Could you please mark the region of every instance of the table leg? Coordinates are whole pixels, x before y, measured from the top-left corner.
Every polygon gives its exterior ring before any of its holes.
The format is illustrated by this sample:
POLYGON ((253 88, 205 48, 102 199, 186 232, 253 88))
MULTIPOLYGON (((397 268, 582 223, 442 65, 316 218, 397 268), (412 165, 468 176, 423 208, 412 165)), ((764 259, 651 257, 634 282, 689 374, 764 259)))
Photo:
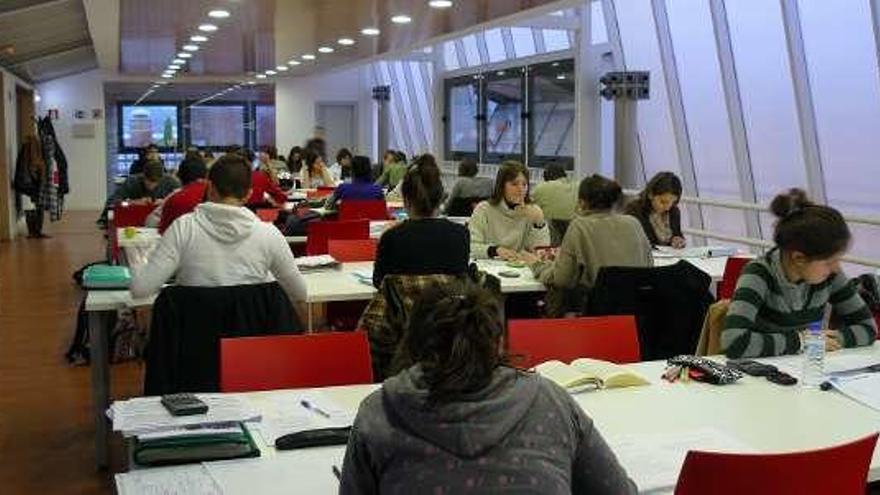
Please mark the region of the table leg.
POLYGON ((307 317, 308 321, 307 326, 307 333, 311 334, 312 332, 313 334, 313 307, 312 303, 307 303, 307 317))
POLYGON ((92 392, 96 432, 96 464, 99 469, 106 469, 108 465, 108 458, 109 424, 105 413, 109 406, 110 390, 108 349, 109 345, 109 330, 107 326, 108 318, 105 312, 90 312, 88 316, 89 320, 89 327, 92 392))

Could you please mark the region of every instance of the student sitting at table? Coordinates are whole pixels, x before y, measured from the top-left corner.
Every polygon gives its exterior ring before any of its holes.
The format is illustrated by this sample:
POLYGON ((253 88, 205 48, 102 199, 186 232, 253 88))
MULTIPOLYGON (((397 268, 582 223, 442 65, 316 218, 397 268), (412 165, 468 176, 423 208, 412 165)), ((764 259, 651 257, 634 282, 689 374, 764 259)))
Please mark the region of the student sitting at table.
POLYGON ((479 170, 477 162, 474 158, 465 158, 458 165, 458 177, 444 205, 443 210, 448 216, 472 216, 474 203, 489 198, 492 194, 494 182, 491 178, 477 176, 479 170))
POLYGON ((721 345, 728 357, 756 357, 798 353, 801 347, 801 332, 812 323, 823 321, 825 307, 830 304, 840 327, 835 330, 824 330, 827 350, 870 345, 875 341, 877 328, 868 307, 841 271, 840 262, 850 245, 851 233, 843 217, 836 209, 812 203, 801 189, 792 189, 773 200, 770 207, 772 213, 778 217, 774 233, 775 248, 746 265, 738 280, 721 335, 721 345))
POLYGON ((279 208, 283 206, 287 199, 287 195, 280 187, 277 182, 277 178, 273 176, 271 170, 266 167, 258 166, 252 173, 252 193, 247 202, 248 207, 270 206, 269 207, 279 208))
POLYGON ((361 403, 350 435, 340 479, 340 494, 415 493, 450 493, 621 494, 635 494, 637 489, 589 417, 565 390, 537 374, 509 367, 503 353, 504 328, 497 299, 485 290, 465 282, 434 287, 415 304, 398 356, 403 371, 391 378, 361 403))
POLYGON ((151 213, 146 225, 150 227, 156 217, 155 222, 161 235, 175 219, 194 210, 196 206, 204 200, 207 182, 206 178, 208 169, 203 159, 190 157, 190 159, 185 159, 178 168, 178 177, 184 186, 167 197, 163 204, 151 213))
POLYGON ((393 190, 402 180, 407 171, 406 156, 404 153, 392 150, 387 150, 383 157, 383 164, 382 173, 376 181, 380 186, 387 187, 388 190, 393 190))
POLYGON ((480 202, 475 209, 468 225, 471 237, 471 254, 475 259, 498 258, 509 261, 518 261, 522 253, 532 251, 537 247, 549 246, 550 242, 549 231, 541 208, 531 203, 528 194, 528 171, 524 165, 515 161, 506 161, 499 168, 492 197, 488 201, 480 202))
POLYGON ((556 163, 550 163, 545 168, 543 174, 544 181, 534 187, 531 195, 534 202, 541 207, 550 228, 551 245, 555 247, 560 245, 570 222, 574 218, 578 192, 578 186, 576 182, 568 177, 563 166, 556 163))
POLYGON ((300 179, 303 188, 310 189, 321 187, 334 187, 336 184, 322 156, 312 149, 307 149, 303 151, 303 165, 300 179))
POLYGON ((352 182, 348 183, 342 183, 335 189, 332 195, 328 197, 325 203, 325 209, 334 210, 338 208, 338 202, 346 200, 381 200, 385 198, 382 188, 371 181, 372 166, 369 158, 364 156, 356 156, 351 161, 352 182))
POLYGON ((141 298, 154 294, 174 275, 178 285, 208 287, 259 284, 277 280, 292 301, 305 299, 306 285, 294 262, 294 258, 284 237, 275 226, 263 222, 251 211, 244 206, 251 193, 251 171, 248 162, 238 154, 227 154, 217 160, 210 170, 207 191, 208 201, 197 206, 194 212, 182 216, 174 221, 162 237, 146 265, 135 271, 130 289, 134 298, 141 298))
POLYGON ((660 172, 653 177, 636 199, 628 204, 626 208, 626 213, 635 217, 639 220, 650 242, 655 246, 670 246, 674 248, 686 248, 686 241, 681 231, 681 216, 678 204, 682 194, 682 187, 680 179, 671 172, 660 172))
POLYGON ((167 174, 161 162, 153 160, 145 163, 143 173, 132 175, 122 184, 117 187, 113 194, 108 200, 97 223, 104 225, 107 221, 107 214, 109 208, 122 201, 128 201, 133 204, 154 204, 158 207, 162 200, 176 190, 181 187, 180 181, 171 174, 167 174))
POLYGON ((524 255, 531 265, 537 279, 548 286, 547 303, 547 313, 551 316, 561 316, 568 310, 578 310, 584 307, 586 295, 594 284, 599 269, 606 266, 643 267, 653 266, 651 246, 639 222, 634 217, 616 212, 622 198, 622 189, 616 181, 597 175, 582 179, 578 191, 579 212, 571 222, 553 261, 548 263, 531 254, 524 255))
POLYGON ((335 163, 329 167, 330 173, 334 180, 338 183, 351 178, 352 174, 352 163, 353 157, 351 152, 346 148, 342 148, 337 152, 336 159, 336 163, 335 163))
POLYGON ((417 157, 403 179, 401 189, 407 216, 406 220, 384 232, 379 243, 373 273, 373 283, 378 289, 386 274, 463 274, 467 271, 469 260, 469 234, 467 228, 437 216, 443 195, 443 187, 439 169, 433 156, 426 154, 417 157))

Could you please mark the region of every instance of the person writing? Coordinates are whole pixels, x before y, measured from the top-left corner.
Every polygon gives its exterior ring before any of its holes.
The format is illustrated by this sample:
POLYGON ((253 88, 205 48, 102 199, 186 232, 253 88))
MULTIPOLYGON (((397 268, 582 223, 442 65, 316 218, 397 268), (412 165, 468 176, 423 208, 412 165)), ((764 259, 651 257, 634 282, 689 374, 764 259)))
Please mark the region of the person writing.
POLYGON ((503 353, 504 324, 500 316, 499 302, 491 293, 468 282, 455 282, 430 288, 415 304, 397 357, 403 371, 392 377, 362 402, 352 427, 341 473, 339 493, 343 495, 389 493, 498 493, 619 495, 637 493, 637 489, 596 427, 565 390, 537 374, 509 367, 503 353))
POLYGON ((737 282, 721 335, 721 346, 727 356, 732 358, 770 356, 797 353, 801 347, 801 332, 811 324, 823 320, 825 308, 829 303, 840 326, 836 329, 824 330, 827 351, 874 344, 877 331, 876 324, 866 304, 841 271, 841 259, 850 246, 851 233, 841 214, 833 208, 812 203, 801 189, 792 189, 773 200, 769 209, 778 218, 774 232, 774 248, 745 266, 737 282))
POLYGON ((529 196, 528 171, 522 163, 508 160, 501 165, 497 174, 494 191, 491 198, 478 204, 468 225, 471 237, 471 256, 477 259, 498 258, 508 261, 518 261, 522 253, 534 251, 535 247, 550 246, 549 230, 540 207, 530 203, 529 196))
POLYGON ((686 248, 686 241, 681 231, 681 216, 678 204, 682 194, 682 187, 680 179, 671 172, 660 172, 653 177, 635 200, 628 204, 625 211, 638 219, 652 245, 657 246, 670 246, 677 249, 686 248))

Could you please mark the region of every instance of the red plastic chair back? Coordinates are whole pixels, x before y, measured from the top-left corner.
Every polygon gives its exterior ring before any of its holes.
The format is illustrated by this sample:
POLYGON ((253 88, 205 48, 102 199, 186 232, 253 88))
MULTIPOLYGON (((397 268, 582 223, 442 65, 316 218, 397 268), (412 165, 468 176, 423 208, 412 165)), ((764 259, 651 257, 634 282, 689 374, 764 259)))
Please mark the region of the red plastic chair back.
POLYGON ((371 220, 385 220, 389 219, 388 208, 385 200, 344 200, 339 203, 338 218, 341 220, 366 219, 371 220))
POLYGON ((353 220, 351 221, 320 221, 308 223, 307 232, 306 254, 310 256, 319 255, 328 253, 328 239, 345 239, 350 240, 369 239, 369 220, 353 220))
POLYGON ((324 190, 320 188, 314 191, 310 190, 306 191, 306 199, 318 199, 327 197, 331 195, 333 191, 332 189, 328 190, 324 190))
POLYGON ((238 392, 292 388, 319 387, 372 383, 372 374, 369 344, 365 333, 361 331, 347 332, 236 338, 222 339, 220 345, 220 367, 221 391, 226 392, 238 392))
POLYGON ((274 223, 277 219, 281 210, 277 208, 266 208, 264 209, 257 209, 256 214, 263 222, 274 223))
POLYGON ((849 443, 818 450, 778 454, 733 454, 692 451, 688 453, 679 476, 675 491, 675 495, 693 495, 700 494, 727 495, 742 494, 757 495, 798 494, 865 494, 867 476, 878 435, 874 435, 849 443))
POLYGON ((522 356, 523 361, 513 361, 519 366, 529 368, 550 360, 558 360, 568 363, 578 358, 586 357, 619 363, 640 362, 640 350, 636 322, 632 315, 595 317, 531 320, 511 320, 508 324, 508 351, 515 360, 522 356))
POLYGON ((719 300, 724 299, 732 299, 738 278, 746 264, 750 262, 752 258, 738 257, 731 257, 727 259, 723 276, 717 287, 717 297, 719 300))
POLYGON ((328 242, 328 253, 336 260, 340 262, 360 262, 375 261, 378 241, 374 239, 349 240, 331 239, 328 242))
POLYGON ((116 228, 120 228, 130 226, 134 226, 139 227, 144 225, 148 216, 155 209, 156 205, 150 204, 145 205, 141 204, 132 204, 128 202, 122 202, 115 205, 113 212, 113 223, 116 228))

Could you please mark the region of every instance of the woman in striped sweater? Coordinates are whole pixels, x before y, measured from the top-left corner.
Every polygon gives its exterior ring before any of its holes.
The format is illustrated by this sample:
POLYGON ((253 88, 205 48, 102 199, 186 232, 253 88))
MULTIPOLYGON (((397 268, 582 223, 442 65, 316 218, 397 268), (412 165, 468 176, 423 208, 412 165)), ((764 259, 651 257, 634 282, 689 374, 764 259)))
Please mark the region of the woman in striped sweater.
POLYGON ((798 353, 801 347, 801 333, 810 323, 823 320, 826 305, 830 304, 840 328, 825 331, 827 350, 869 345, 875 341, 877 328, 865 303, 840 270, 840 261, 850 245, 851 234, 841 214, 833 208, 812 203, 801 189, 792 189, 772 200, 770 210, 778 218, 774 234, 775 248, 747 265, 740 276, 726 319, 721 339, 726 355, 733 358, 767 356, 798 353))

